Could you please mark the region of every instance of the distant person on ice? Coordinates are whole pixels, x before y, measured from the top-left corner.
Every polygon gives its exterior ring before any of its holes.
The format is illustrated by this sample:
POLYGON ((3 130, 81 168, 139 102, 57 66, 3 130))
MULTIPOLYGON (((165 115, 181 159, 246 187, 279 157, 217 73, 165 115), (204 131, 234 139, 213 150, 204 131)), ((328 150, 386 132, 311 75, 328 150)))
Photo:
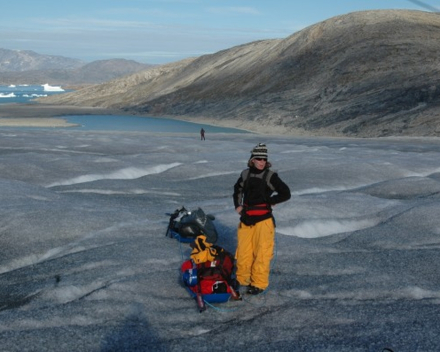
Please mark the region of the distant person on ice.
POLYGON ((246 292, 252 295, 257 295, 263 292, 269 285, 270 263, 273 257, 275 234, 275 222, 272 212, 272 206, 290 199, 291 195, 290 189, 280 178, 277 173, 270 170, 271 164, 268 160, 268 152, 265 144, 260 143, 252 149, 247 169, 243 170, 234 187, 233 200, 236 212, 240 215, 240 221, 237 232, 237 248, 236 253, 237 267, 236 276, 238 285, 247 287, 246 292))
POLYGON ((200 131, 201 140, 205 140, 205 131, 202 127, 200 131))

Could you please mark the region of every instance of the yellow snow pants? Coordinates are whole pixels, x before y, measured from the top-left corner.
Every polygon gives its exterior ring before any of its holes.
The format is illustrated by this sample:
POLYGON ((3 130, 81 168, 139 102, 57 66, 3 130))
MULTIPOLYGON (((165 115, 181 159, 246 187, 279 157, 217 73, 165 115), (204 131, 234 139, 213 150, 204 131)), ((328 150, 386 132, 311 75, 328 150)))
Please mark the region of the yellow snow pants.
POLYGON ((240 222, 237 232, 236 267, 237 265, 236 276, 237 280, 241 285, 246 286, 250 285, 265 290, 269 285, 270 263, 273 257, 275 229, 273 219, 269 218, 254 225, 248 226, 240 222))

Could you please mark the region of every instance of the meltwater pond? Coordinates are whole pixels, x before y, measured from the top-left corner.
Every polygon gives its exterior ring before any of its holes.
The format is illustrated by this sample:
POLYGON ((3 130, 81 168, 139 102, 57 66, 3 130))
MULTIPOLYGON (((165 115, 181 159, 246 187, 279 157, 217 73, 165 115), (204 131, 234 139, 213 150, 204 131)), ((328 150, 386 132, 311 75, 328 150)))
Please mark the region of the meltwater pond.
POLYGON ((248 131, 238 129, 214 126, 166 118, 131 116, 107 115, 71 115, 65 117, 68 122, 79 125, 73 129, 92 130, 119 131, 132 131, 182 133, 198 133, 202 127, 208 133, 248 133, 248 131))

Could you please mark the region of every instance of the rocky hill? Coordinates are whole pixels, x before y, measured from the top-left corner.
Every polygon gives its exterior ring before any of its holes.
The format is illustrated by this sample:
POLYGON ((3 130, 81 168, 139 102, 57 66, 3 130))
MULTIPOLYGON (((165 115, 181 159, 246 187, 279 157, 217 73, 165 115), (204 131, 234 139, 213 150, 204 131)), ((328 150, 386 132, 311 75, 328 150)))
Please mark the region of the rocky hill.
POLYGON ((61 56, 48 55, 44 55, 28 50, 9 50, 0 48, 0 72, 18 72, 34 70, 63 69, 74 69, 83 66, 85 63, 80 60, 61 56))
POLYGON ((75 59, 60 56, 44 55, 39 54, 32 51, 0 49, 0 84, 6 85, 15 84, 41 84, 49 82, 51 84, 67 86, 98 84, 117 78, 125 76, 153 67, 153 65, 142 64, 131 60, 120 59, 100 60, 88 63, 75 59))
POLYGON ((259 41, 236 47, 213 54, 158 67, 110 82, 70 93, 44 99, 45 103, 115 108, 132 113, 156 116, 173 116, 197 120, 211 121, 217 124, 247 128, 262 132, 268 131, 295 134, 374 137, 396 135, 439 136, 440 130, 440 15, 428 12, 400 10, 380 10, 353 13, 332 18, 309 27, 284 39, 259 41))

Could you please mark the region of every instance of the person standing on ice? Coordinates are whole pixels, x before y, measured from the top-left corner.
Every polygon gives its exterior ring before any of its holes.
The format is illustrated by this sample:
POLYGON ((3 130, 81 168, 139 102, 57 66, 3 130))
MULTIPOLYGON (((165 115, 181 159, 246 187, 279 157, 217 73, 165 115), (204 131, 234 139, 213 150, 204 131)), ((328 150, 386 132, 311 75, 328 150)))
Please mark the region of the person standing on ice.
POLYGON ((202 127, 200 131, 201 140, 205 140, 205 131, 202 127))
POLYGON ((261 294, 269 285, 270 263, 273 257, 275 234, 275 222, 272 212, 272 206, 290 199, 291 195, 290 189, 280 178, 276 172, 270 170, 271 164, 268 160, 268 151, 265 144, 260 143, 252 149, 250 158, 248 162, 248 169, 243 170, 234 186, 233 200, 236 212, 240 215, 240 221, 237 232, 236 264, 237 268, 236 275, 238 285, 247 287, 246 292, 253 295, 261 294))

